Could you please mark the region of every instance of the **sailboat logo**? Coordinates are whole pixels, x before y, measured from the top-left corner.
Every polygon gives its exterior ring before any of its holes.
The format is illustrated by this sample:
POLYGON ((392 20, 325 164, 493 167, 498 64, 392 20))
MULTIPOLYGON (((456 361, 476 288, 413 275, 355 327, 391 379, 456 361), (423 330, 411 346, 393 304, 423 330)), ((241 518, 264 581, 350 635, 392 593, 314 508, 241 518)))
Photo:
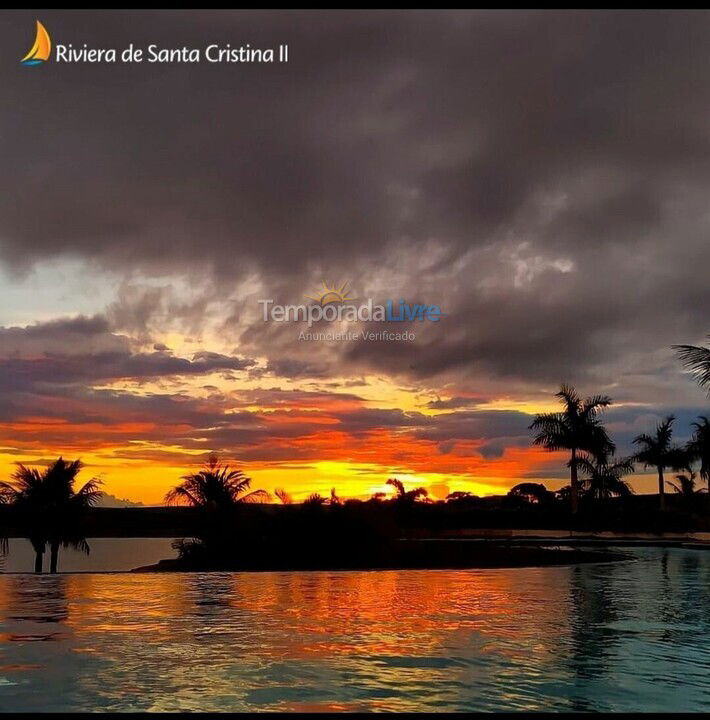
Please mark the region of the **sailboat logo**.
POLYGON ((52 45, 50 37, 46 29, 38 19, 36 22, 36 35, 34 43, 32 47, 25 57, 21 60, 21 64, 30 66, 34 65, 38 65, 49 59, 52 45))

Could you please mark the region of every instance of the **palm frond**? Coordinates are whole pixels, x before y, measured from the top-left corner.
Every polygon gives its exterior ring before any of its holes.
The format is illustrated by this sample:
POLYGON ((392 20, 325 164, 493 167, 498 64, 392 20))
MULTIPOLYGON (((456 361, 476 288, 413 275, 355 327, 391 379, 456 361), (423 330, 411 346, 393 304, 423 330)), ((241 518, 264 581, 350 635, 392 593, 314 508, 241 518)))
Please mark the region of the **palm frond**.
POLYGON ((560 388, 560 390, 556 393, 556 397, 561 398, 568 408, 576 408, 578 409, 581 403, 581 398, 573 386, 563 383, 560 388))
POLYGON ((281 503, 285 505, 290 505, 293 501, 292 496, 282 488, 277 488, 274 492, 274 494, 281 503))
POLYGON ((97 478, 93 478, 83 485, 78 492, 74 495, 74 501, 83 506, 94 506, 102 496, 103 492, 100 488, 102 481, 97 478))
POLYGON ((302 503, 306 506, 318 507, 324 505, 327 500, 317 492, 312 494, 302 503))
POLYGON ((405 489, 403 483, 399 479, 392 477, 387 479, 386 484, 391 486, 395 488, 395 491, 398 497, 403 497, 405 494, 405 489))
POLYGON ((85 538, 70 538, 62 541, 62 546, 65 548, 71 548, 90 556, 90 546, 85 538))
POLYGON ((173 488, 168 491, 165 496, 165 500, 166 504, 171 505, 179 504, 183 502, 196 506, 200 504, 197 499, 184 486, 180 485, 173 488))
POLYGON ((594 419, 598 415, 599 410, 607 407, 613 403, 611 399, 608 395, 597 394, 586 399, 582 405, 580 415, 584 418, 594 419))
POLYGON ((262 489, 258 489, 251 492, 241 497, 239 501, 246 503, 257 503, 268 502, 271 498, 271 494, 267 491, 262 489))
POLYGON ((678 355, 683 365, 694 377, 700 386, 708 388, 710 393, 710 348, 701 346, 685 345, 672 345, 672 347, 678 355))

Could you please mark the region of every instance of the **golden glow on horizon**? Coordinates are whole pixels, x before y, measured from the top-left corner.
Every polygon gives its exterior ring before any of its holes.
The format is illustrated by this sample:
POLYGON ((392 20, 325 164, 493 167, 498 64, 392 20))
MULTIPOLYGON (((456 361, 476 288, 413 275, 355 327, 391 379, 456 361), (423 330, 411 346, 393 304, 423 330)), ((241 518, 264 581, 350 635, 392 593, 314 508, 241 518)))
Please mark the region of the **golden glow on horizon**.
MULTIPOLYGON (((41 464, 59 456, 84 460, 86 477, 100 476, 108 494, 147 504, 162 504, 166 491, 197 466, 212 448, 210 444, 225 426, 224 446, 235 448, 222 453, 225 461, 242 467, 253 479, 253 487, 272 491, 282 486, 298 501, 315 492, 326 496, 334 486, 341 497, 369 498, 374 492, 391 492, 385 481, 395 475, 409 487, 425 486, 434 499, 443 499, 449 492, 467 491, 477 495, 502 494, 519 481, 533 478, 555 489, 565 484, 565 456, 547 453, 538 448, 510 446, 493 456, 481 452, 485 440, 452 437, 447 443, 427 431, 438 415, 443 421, 456 410, 429 406, 432 399, 462 398, 463 410, 516 411, 531 415, 557 409, 555 399, 500 396, 486 399, 471 396, 471 406, 466 406, 466 395, 451 388, 436 391, 407 385, 379 375, 330 377, 326 380, 275 377, 271 374, 230 371, 143 381, 121 381, 95 386, 94 390, 109 390, 135 399, 165 398, 171 400, 163 411, 124 410, 120 403, 68 399, 48 408, 47 417, 26 416, 0 429, 0 478, 8 478, 18 461, 41 464)), ((174 333, 161 338, 180 357, 193 357, 188 337, 174 333)))

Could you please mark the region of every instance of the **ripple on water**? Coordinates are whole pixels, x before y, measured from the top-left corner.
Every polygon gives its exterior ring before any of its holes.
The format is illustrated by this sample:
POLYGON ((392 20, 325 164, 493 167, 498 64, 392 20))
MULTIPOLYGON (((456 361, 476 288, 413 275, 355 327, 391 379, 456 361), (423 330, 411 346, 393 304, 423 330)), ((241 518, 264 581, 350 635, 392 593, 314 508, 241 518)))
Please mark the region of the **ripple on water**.
POLYGON ((710 594, 710 553, 695 550, 642 549, 631 563, 495 570, 125 575, 0 576, 0 708, 12 710, 286 710, 290 711, 387 710, 706 710, 710 703, 710 594))

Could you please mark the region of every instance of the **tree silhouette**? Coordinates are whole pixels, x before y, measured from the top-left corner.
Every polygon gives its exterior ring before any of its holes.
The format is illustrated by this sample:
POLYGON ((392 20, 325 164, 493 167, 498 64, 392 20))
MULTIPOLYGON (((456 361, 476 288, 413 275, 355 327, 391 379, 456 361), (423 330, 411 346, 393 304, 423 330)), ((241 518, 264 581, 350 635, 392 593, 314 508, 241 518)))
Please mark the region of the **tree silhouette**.
POLYGON ((425 487, 420 487, 410 490, 406 490, 402 482, 396 478, 389 478, 385 483, 395 488, 395 502, 399 504, 408 505, 412 504, 420 498, 428 498, 428 492, 425 487))
POLYGON ((475 501, 479 499, 479 497, 468 491, 456 491, 449 493, 446 497, 446 503, 467 503, 475 501))
POLYGON ((677 353, 683 364, 693 375, 700 386, 708 389, 708 393, 710 396, 710 348, 702 346, 684 345, 673 345, 672 347, 677 353))
POLYGON ((562 385, 560 391, 556 394, 563 406, 562 412, 538 414, 529 428, 536 432, 533 443, 550 451, 569 450, 571 456, 568 464, 570 469, 570 497, 572 513, 577 513, 579 494, 578 463, 580 450, 595 454, 613 452, 615 448, 599 418, 599 411, 611 404, 611 399, 604 395, 595 395, 582 400, 573 387, 568 385, 562 385))
POLYGON ((686 469, 688 462, 688 456, 682 449, 672 443, 674 416, 670 414, 658 424, 654 435, 644 434, 638 435, 632 442, 640 448, 633 458, 647 467, 656 467, 658 475, 659 499, 661 511, 665 509, 665 490, 664 471, 669 468, 678 471, 686 469))
POLYGON ((523 482, 516 485, 508 491, 508 496, 520 498, 532 504, 544 504, 554 500, 554 494, 547 489, 542 483, 523 482))
POLYGON ((615 496, 627 496, 633 494, 633 490, 627 482, 623 480, 624 476, 635 471, 632 457, 614 461, 613 456, 607 453, 600 453, 596 455, 586 455, 579 458, 579 468, 583 475, 582 485, 586 496, 598 501, 602 501, 615 496))
POLYGON ((60 547, 72 547, 88 554, 91 549, 81 531, 81 516, 84 510, 94 504, 102 494, 99 489, 100 481, 92 478, 77 491, 73 488, 78 474, 83 466, 80 460, 68 462, 61 457, 42 472, 36 469, 20 465, 13 475, 11 483, 2 483, 2 493, 20 512, 28 526, 28 537, 35 552, 35 572, 42 572, 44 554, 48 545, 50 550, 50 572, 56 573, 60 547))
POLYGON ((47 536, 44 520, 39 514, 44 514, 44 509, 46 505, 43 477, 39 470, 19 464, 17 469, 13 474, 11 483, 2 483, 2 490, 5 501, 14 505, 22 514, 27 526, 29 540, 35 553, 34 572, 41 573, 43 569, 43 559, 46 548, 47 536))
POLYGON ((323 496, 316 492, 311 494, 302 504, 306 507, 321 507, 325 505, 327 501, 323 496))
POLYGON ((697 480, 695 472, 691 471, 686 474, 679 474, 675 476, 676 482, 670 481, 666 481, 669 486, 677 493, 688 499, 694 498, 697 493, 703 492, 703 489, 697 489, 696 484, 697 480))
POLYGON ((166 495, 166 503, 171 504, 185 504, 206 509, 227 509, 241 503, 263 502, 270 498, 269 493, 264 490, 249 491, 251 484, 251 479, 240 470, 232 469, 226 464, 221 464, 217 455, 211 455, 208 459, 206 466, 196 473, 184 476, 182 483, 169 491, 166 495))
MULTIPOLYGON (((9 549, 9 540, 6 533, 3 533, 1 528, 0 530, 0 560, 3 560, 9 549)), ((11 494, 6 491, 4 487, 0 486, 0 505, 8 504, 11 500, 11 494)))
POLYGON ((54 507, 49 524, 50 572, 56 573, 58 565, 59 546, 72 547, 89 554, 90 550, 89 545, 79 530, 79 518, 85 509, 95 504, 102 494, 99 488, 100 481, 93 479, 88 481, 76 493, 73 488, 78 474, 83 466, 80 460, 69 463, 60 458, 47 469, 45 480, 53 497, 54 507))
POLYGON ((694 431, 693 435, 687 446, 687 451, 690 459, 700 463, 699 475, 707 483, 710 489, 710 420, 704 416, 700 416, 698 422, 693 422, 694 431))

